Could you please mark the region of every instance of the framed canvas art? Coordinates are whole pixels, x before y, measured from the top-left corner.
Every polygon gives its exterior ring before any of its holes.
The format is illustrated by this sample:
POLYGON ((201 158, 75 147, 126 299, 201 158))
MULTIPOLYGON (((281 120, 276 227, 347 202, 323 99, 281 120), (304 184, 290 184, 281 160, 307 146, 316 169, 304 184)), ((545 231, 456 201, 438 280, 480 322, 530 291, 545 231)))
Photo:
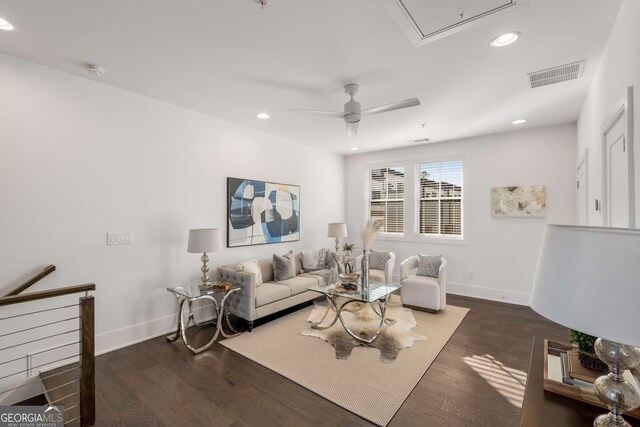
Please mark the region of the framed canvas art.
POLYGON ((545 217, 546 213, 546 206, 545 185, 532 185, 530 186, 500 187, 492 188, 492 199, 491 208, 493 217, 545 217))
POLYGON ((236 247, 296 241, 300 240, 300 186, 255 180, 227 177, 227 247, 236 247))

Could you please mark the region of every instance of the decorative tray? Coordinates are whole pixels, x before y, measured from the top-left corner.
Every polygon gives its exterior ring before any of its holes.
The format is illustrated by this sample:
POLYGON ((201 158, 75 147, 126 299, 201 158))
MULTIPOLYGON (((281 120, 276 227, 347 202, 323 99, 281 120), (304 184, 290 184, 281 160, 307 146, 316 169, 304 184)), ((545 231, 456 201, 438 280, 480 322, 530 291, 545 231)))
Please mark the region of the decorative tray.
MULTIPOLYGON (((544 390, 607 409, 605 405, 598 399, 593 389, 593 382, 589 378, 582 375, 572 376, 572 372, 569 367, 571 363, 571 353, 576 350, 575 345, 544 339, 544 371, 543 386, 544 390)), ((636 387, 640 391, 640 375, 636 369, 633 373, 629 371, 625 372, 625 378, 636 387)), ((640 418, 640 408, 625 414, 636 418, 640 418)), ((602 372, 593 371, 592 376, 597 378, 597 376, 606 374, 606 371, 602 372)), ((587 369, 580 367, 582 372, 587 369)))

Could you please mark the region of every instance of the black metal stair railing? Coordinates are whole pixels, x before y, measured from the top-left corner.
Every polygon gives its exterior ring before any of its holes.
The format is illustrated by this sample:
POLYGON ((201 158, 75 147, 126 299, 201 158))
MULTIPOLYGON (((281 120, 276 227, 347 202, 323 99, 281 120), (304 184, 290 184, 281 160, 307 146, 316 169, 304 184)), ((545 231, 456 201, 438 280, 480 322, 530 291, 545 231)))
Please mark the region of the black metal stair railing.
MULTIPOLYGON (((6 296, 0 298, 0 405, 38 405, 64 407, 64 425, 90 426, 95 423, 95 362, 94 297, 88 294, 96 288, 94 284, 84 284, 39 292, 21 293, 11 292, 6 296)), ((16 289, 22 291, 54 270, 54 266, 50 266, 37 276, 41 276, 36 280, 31 279, 16 289)))

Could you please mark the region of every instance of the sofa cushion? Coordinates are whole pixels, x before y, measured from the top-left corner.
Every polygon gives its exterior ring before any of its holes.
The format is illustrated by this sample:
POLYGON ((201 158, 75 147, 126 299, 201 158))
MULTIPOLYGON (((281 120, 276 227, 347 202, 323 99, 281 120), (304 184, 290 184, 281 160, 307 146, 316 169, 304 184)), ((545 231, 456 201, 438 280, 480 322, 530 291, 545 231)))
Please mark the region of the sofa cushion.
POLYGON ((325 282, 324 277, 315 274, 313 274, 317 272, 313 272, 311 273, 307 273, 301 274, 296 277, 303 277, 312 278, 315 282, 314 284, 309 286, 324 286, 325 282))
POLYGON ((269 282, 267 283, 263 283, 258 289, 257 287, 255 292, 256 298, 256 307, 262 306, 276 301, 290 297, 292 295, 290 287, 277 284, 273 282, 269 282))
POLYGON ((370 283, 385 283, 386 275, 384 270, 373 269, 369 269, 369 279, 370 283))
POLYGON ((428 255, 418 254, 419 259, 418 264, 417 275, 430 277, 437 278, 439 275, 439 269, 442 261, 440 255, 432 256, 428 255))
POLYGON ((303 275, 299 275, 299 276, 289 279, 277 282, 278 285, 286 286, 290 288, 292 296, 306 291, 310 287, 318 285, 319 283, 317 279, 313 277, 303 275))
POLYGON ((260 286, 263 282, 262 273, 260 266, 257 259, 252 259, 247 261, 240 263, 236 266, 236 270, 254 274, 255 278, 255 283, 256 287, 260 286))
POLYGON ((386 265, 391 257, 390 251, 385 251, 371 250, 369 258, 370 262, 370 269, 384 270, 386 269, 386 265))

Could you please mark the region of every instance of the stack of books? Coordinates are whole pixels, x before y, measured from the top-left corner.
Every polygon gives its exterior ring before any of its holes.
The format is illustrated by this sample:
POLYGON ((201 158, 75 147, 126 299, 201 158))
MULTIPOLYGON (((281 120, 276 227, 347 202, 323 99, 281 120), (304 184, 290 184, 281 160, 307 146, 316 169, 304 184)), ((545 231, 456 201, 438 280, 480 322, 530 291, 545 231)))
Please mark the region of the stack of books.
MULTIPOLYGON (((562 375, 562 382, 571 385, 576 386, 591 392, 596 400, 597 398, 594 391, 594 383, 597 378, 608 373, 607 371, 597 371, 586 368, 580 364, 578 357, 578 351, 574 349, 560 354, 560 368, 562 375)), ((627 370, 624 375, 625 379, 636 388, 640 394, 640 378, 629 370, 627 370)))

